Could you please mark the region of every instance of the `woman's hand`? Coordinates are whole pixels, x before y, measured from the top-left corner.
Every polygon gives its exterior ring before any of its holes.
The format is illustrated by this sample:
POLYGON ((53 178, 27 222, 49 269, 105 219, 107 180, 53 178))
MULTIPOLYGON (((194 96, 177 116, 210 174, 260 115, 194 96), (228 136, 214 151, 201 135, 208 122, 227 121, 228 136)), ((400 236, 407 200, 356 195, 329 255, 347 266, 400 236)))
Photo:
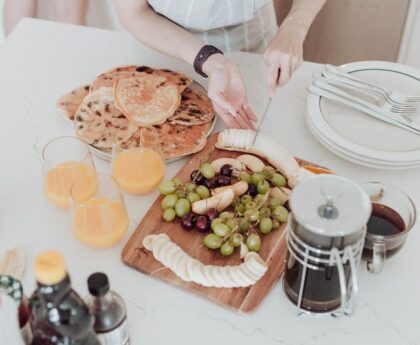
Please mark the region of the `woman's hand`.
POLYGON ((281 26, 277 34, 267 48, 263 55, 264 60, 268 66, 268 91, 271 97, 274 97, 277 86, 283 86, 288 81, 295 70, 302 64, 303 58, 303 44, 305 37, 305 32, 304 32, 298 28, 290 28, 287 26, 281 26))
POLYGON ((246 89, 243 81, 237 66, 221 54, 215 54, 210 56, 203 66, 203 70, 209 77, 208 94, 213 104, 215 110, 221 117, 228 127, 232 128, 255 129, 254 122, 258 120, 256 116, 252 111, 247 100, 246 89))

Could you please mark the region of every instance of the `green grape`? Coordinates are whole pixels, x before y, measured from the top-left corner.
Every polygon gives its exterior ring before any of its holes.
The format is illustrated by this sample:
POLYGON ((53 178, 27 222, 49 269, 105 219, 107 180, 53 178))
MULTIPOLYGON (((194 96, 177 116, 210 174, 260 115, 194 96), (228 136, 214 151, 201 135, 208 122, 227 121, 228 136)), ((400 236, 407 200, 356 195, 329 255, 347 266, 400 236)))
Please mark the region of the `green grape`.
POLYGON ((231 230, 230 229, 226 224, 220 223, 218 224, 216 224, 213 228, 214 233, 219 236, 222 237, 224 237, 230 234, 231 230))
POLYGON ((242 171, 239 175, 239 179, 248 183, 251 183, 251 175, 248 173, 244 171, 242 171))
POLYGON ((230 256, 234 251, 234 247, 228 242, 230 241, 226 241, 220 248, 220 253, 225 256, 230 256))
POLYGON ((259 252, 261 245, 261 240, 259 236, 257 234, 253 233, 248 236, 246 243, 247 246, 249 251, 259 252))
POLYGON ((196 192, 199 196, 201 199, 205 199, 209 197, 210 197, 210 192, 206 186, 201 185, 196 188, 196 192))
POLYGON ((221 218, 225 221, 229 219, 234 218, 234 214, 231 212, 228 211, 224 211, 220 213, 219 216, 221 218))
POLYGON ((176 214, 178 217, 182 217, 186 214, 190 212, 191 208, 190 202, 185 198, 181 198, 176 202, 175 209, 176 214))
POLYGON ((185 186, 185 190, 188 192, 195 192, 196 190, 196 185, 193 183, 187 183, 185 186))
POLYGON ((264 218, 266 217, 270 217, 271 215, 271 209, 269 207, 265 206, 263 206, 262 208, 261 206, 260 212, 260 216, 264 218))
POLYGON ((259 212, 257 210, 253 209, 249 210, 247 210, 244 215, 250 222, 258 222, 260 218, 259 212))
POLYGON ((280 222, 276 219, 274 219, 276 218, 272 219, 273 226, 273 230, 277 230, 280 226, 280 222))
POLYGON ((172 178, 172 182, 173 182, 176 189, 182 188, 184 184, 185 183, 181 180, 183 179, 178 178, 174 178, 173 180, 172 178))
POLYGON ((261 181, 257 184, 257 190, 259 194, 264 194, 268 191, 270 187, 269 183, 265 180, 261 181))
POLYGON ((244 232, 248 230, 250 225, 248 220, 246 218, 242 218, 240 221, 239 226, 240 231, 244 232))
POLYGON ((189 194, 188 192, 187 199, 188 199, 190 203, 193 203, 200 200, 200 196, 198 194, 194 192, 190 192, 189 194))
POLYGON ((239 233, 233 233, 230 238, 230 242, 233 247, 239 247, 243 241, 243 236, 239 233))
POLYGON ((215 218, 211 223, 211 229, 214 230, 214 227, 217 225, 215 224, 219 224, 223 223, 223 220, 221 218, 215 218))
POLYGON ((272 179, 271 177, 271 182, 272 182, 274 186, 281 187, 285 187, 287 183, 287 182, 284 176, 278 173, 274 173, 272 179))
POLYGON ((175 210, 172 208, 168 208, 164 210, 163 214, 163 218, 165 221, 170 222, 174 220, 176 216, 175 210))
POLYGON ((235 219, 232 218, 227 220, 226 224, 232 231, 236 229, 238 226, 238 221, 235 219))
POLYGON ((217 236, 216 234, 210 233, 211 234, 207 234, 204 238, 203 241, 206 247, 210 248, 211 249, 219 249, 222 245, 223 242, 221 237, 217 236))
POLYGON ((267 218, 262 218, 259 224, 259 228, 262 234, 267 234, 271 231, 273 227, 273 223, 271 219, 272 218, 265 217, 267 218))
POLYGON ((241 197, 241 201, 244 205, 245 204, 250 201, 254 201, 253 200, 252 196, 248 195, 244 195, 241 197))
POLYGON ((177 189, 179 190, 175 190, 177 191, 175 192, 179 199, 180 198, 186 198, 187 196, 187 192, 183 189, 177 189))
POLYGON ((165 210, 165 209, 170 208, 174 208, 178 200, 178 198, 176 194, 168 194, 162 199, 161 204, 161 208, 165 210))
POLYGON ((270 197, 269 203, 271 208, 274 209, 278 206, 281 206, 282 205, 282 201, 278 198, 276 197, 272 197, 271 199, 270 197))
POLYGON ((208 163, 205 163, 201 165, 199 170, 204 177, 208 179, 210 179, 214 177, 215 175, 215 171, 212 165, 208 163))
POLYGON ((264 195, 260 194, 257 194, 254 198, 254 200, 259 206, 263 204, 265 199, 264 195))
POLYGON ((243 213, 245 212, 245 208, 244 204, 236 204, 234 208, 235 212, 243 213))
POLYGON ((161 194, 166 195, 170 194, 175 192, 176 188, 175 189, 175 184, 170 180, 166 180, 168 181, 164 181, 160 184, 159 189, 161 194))
POLYGON ((287 222, 289 213, 287 209, 283 206, 278 206, 273 210, 272 214, 274 218, 283 223, 283 222, 287 222))
POLYGON ((255 185, 258 186, 258 183, 264 180, 265 178, 263 174, 261 173, 253 173, 251 178, 251 182, 255 185))
POLYGON ((246 203, 245 206, 245 210, 250 210, 257 209, 258 207, 257 203, 253 201, 250 201, 246 203))
POLYGON ((265 166, 262 171, 264 175, 267 179, 271 179, 272 178, 274 173, 275 173, 275 169, 271 166, 265 166))

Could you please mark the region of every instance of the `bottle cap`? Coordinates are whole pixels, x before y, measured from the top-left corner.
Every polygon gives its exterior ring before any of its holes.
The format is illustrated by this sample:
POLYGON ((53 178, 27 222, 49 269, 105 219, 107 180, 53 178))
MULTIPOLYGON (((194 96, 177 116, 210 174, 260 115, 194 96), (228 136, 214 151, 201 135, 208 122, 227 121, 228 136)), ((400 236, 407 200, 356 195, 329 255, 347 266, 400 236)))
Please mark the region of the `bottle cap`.
POLYGON ((88 282, 88 289, 90 293, 94 296, 101 296, 106 294, 109 290, 109 283, 107 275, 103 273, 99 272, 90 275, 87 282, 88 282))
POLYGON ((62 281, 66 277, 67 273, 66 265, 64 258, 60 252, 56 251, 46 251, 36 256, 34 264, 34 268, 37 281, 42 284, 47 285, 54 285, 62 281))

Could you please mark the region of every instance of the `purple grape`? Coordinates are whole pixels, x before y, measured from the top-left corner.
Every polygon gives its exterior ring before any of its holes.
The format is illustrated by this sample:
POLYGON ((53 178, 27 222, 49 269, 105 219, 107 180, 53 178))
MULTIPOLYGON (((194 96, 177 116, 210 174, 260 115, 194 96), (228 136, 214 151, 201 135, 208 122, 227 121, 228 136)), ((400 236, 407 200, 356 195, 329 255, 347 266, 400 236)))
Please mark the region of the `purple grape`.
POLYGON ((253 184, 249 184, 248 189, 246 193, 247 194, 253 197, 254 197, 258 194, 257 187, 253 184))
POLYGON ((210 228, 210 224, 209 220, 206 216, 202 215, 201 215, 197 217, 196 224, 196 228, 201 232, 207 232, 210 228))
POLYGON ((212 208, 208 210, 206 214, 210 222, 211 222, 219 216, 219 212, 214 208, 212 208))
POLYGON ((217 177, 211 179, 207 179, 204 181, 204 185, 210 190, 211 190, 217 187, 217 177))
POLYGON ((219 175, 217 178, 217 186, 221 187, 231 185, 231 178, 227 176, 223 175, 219 175))
POLYGON ((203 185, 206 179, 205 178, 199 171, 200 170, 195 170, 193 171, 192 172, 190 176, 191 180, 192 181, 196 181, 194 182, 198 185, 203 185))
POLYGON ((233 166, 230 164, 224 164, 220 169, 220 175, 226 176, 229 177, 232 175, 233 170, 233 166))
POLYGON ((182 217, 181 222, 181 226, 186 230, 191 230, 195 228, 196 222, 196 218, 194 214, 192 213, 188 213, 182 217))

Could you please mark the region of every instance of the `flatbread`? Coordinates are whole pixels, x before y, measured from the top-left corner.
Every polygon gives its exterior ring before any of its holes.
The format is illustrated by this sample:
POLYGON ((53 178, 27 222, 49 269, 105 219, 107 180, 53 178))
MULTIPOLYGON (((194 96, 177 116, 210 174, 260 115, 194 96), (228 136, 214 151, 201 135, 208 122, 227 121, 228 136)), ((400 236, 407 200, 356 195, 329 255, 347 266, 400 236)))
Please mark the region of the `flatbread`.
POLYGON ((147 66, 128 65, 126 66, 120 66, 103 73, 96 78, 92 84, 91 89, 92 91, 97 89, 101 87, 112 87, 117 79, 125 77, 133 77, 145 75, 156 75, 165 77, 168 81, 176 85, 180 93, 189 85, 192 83, 192 79, 180 73, 166 69, 154 69, 147 66))
POLYGON ((181 96, 181 102, 180 106, 172 116, 167 119, 170 124, 175 124, 189 126, 202 124, 210 122, 214 119, 215 113, 211 101, 206 94, 192 89, 191 87, 187 87, 184 91, 181 96))
POLYGON ((167 77, 145 74, 138 77, 118 78, 114 84, 114 95, 116 107, 130 120, 136 123, 141 124, 153 125, 161 123, 174 114, 180 104, 181 100, 180 94, 176 85, 167 81, 167 77))
POLYGON ((182 155, 195 153, 203 149, 207 141, 207 136, 208 132, 211 127, 211 123, 202 124, 202 125, 189 126, 173 124, 166 123, 156 127, 158 130, 160 139, 162 155, 166 158, 171 158, 182 155))
POLYGON ((76 113, 74 120, 76 135, 95 147, 103 149, 111 149, 115 137, 120 137, 125 141, 137 130, 137 126, 131 124, 129 120, 115 107, 112 88, 103 87, 88 94, 83 101, 76 113))
POLYGON ((76 112, 83 100, 88 94, 90 89, 90 85, 84 85, 79 87, 60 97, 57 102, 56 105, 60 113, 67 118, 72 121, 73 121, 76 112))

